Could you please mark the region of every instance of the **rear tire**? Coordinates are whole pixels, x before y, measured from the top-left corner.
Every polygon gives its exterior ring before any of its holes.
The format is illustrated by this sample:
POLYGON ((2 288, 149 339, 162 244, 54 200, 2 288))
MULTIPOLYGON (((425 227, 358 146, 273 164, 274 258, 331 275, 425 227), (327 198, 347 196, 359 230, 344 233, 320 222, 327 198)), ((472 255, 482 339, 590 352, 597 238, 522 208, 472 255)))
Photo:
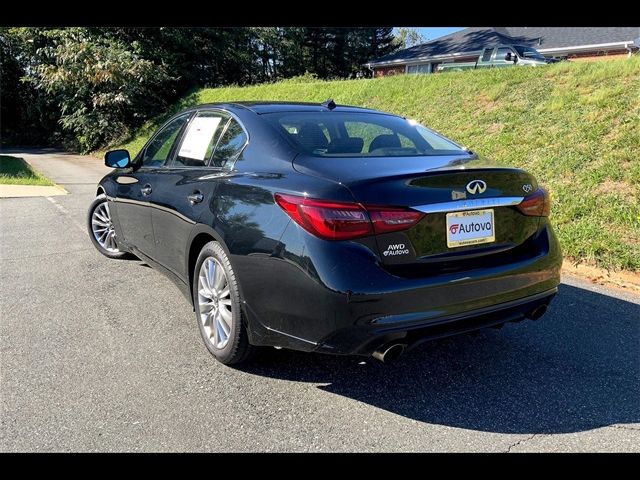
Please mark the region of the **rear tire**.
POLYGON ((117 240, 111 219, 107 198, 105 194, 100 194, 94 199, 89 208, 87 219, 87 227, 90 238, 95 247, 100 253, 109 258, 116 259, 122 259, 130 257, 130 254, 119 249, 117 244, 117 240))
POLYGON ((246 326, 242 314, 238 284, 229 259, 224 250, 218 242, 212 241, 203 246, 196 262, 193 274, 193 299, 198 326, 205 345, 211 354, 221 363, 228 365, 237 365, 248 360, 253 354, 255 349, 249 342, 246 326))

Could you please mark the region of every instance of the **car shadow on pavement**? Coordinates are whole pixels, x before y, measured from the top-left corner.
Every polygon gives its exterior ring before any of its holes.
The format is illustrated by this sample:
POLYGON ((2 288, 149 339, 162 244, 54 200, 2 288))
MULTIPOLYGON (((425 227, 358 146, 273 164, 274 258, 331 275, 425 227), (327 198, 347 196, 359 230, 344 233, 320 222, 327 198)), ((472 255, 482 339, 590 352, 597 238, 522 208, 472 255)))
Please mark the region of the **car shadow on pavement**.
POLYGON ((500 330, 483 330, 474 336, 466 335, 423 344, 407 353, 394 363, 386 364, 365 357, 341 357, 268 349, 257 360, 243 369, 247 373, 293 381, 320 383, 322 390, 357 400, 418 421, 475 430, 506 433, 564 433, 581 431, 609 425, 640 422, 640 305, 590 291, 563 284, 549 311, 541 320, 507 324, 500 330))

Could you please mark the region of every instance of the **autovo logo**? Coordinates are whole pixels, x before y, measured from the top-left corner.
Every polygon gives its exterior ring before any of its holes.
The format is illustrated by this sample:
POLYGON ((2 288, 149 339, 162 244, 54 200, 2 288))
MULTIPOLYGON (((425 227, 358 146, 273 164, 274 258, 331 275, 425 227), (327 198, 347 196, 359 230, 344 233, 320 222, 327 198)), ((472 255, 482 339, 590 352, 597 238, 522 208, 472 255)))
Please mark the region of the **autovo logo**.
POLYGON ((458 234, 478 232, 491 232, 492 228, 492 225, 490 221, 485 222, 474 222, 467 224, 450 224, 449 229, 452 235, 458 234))
POLYGON ((466 186, 466 190, 471 194, 481 194, 485 192, 487 187, 486 183, 482 180, 477 179, 469 182, 466 186))
POLYGON ((404 243, 400 243, 398 244, 390 244, 387 248, 383 253, 384 256, 406 255, 410 253, 409 249, 407 249, 405 244, 404 243))

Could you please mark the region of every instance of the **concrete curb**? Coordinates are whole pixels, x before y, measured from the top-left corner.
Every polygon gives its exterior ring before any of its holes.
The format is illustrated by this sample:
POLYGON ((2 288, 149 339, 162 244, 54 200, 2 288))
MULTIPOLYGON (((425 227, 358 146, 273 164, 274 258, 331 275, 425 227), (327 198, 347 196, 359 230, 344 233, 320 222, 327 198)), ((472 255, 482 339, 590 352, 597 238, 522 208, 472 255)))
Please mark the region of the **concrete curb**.
POLYGON ((43 197, 65 195, 68 193, 64 188, 58 185, 50 186, 17 185, 10 185, 0 184, 0 198, 38 197, 43 197))

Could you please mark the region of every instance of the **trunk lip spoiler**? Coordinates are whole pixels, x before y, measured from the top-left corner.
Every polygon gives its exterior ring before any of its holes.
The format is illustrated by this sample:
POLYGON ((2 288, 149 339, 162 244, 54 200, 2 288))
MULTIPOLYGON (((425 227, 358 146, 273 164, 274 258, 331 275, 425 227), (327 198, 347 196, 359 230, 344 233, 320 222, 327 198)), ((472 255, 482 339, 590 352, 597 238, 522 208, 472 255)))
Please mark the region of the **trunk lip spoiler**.
POLYGON ((454 201, 429 204, 409 207, 427 214, 460 211, 471 210, 481 208, 486 208, 512 206, 520 204, 525 198, 512 196, 510 197, 482 198, 476 199, 466 199, 454 201))

